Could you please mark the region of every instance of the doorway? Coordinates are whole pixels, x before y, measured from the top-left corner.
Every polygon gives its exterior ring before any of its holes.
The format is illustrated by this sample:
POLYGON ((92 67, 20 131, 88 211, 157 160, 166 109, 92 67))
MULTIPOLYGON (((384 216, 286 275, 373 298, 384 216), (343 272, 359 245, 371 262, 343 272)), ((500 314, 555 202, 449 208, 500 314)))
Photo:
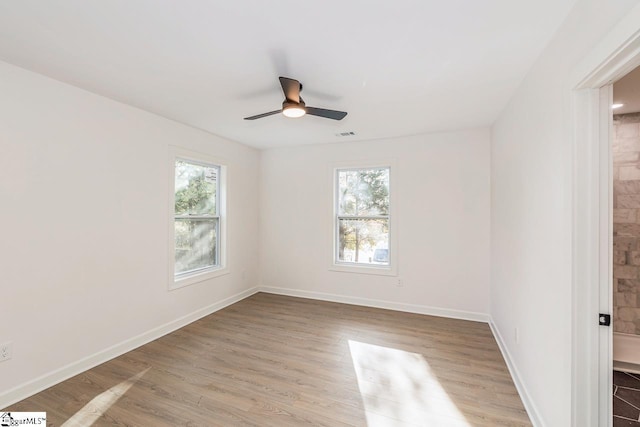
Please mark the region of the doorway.
POLYGON ((612 237, 612 281, 613 375, 613 426, 640 427, 640 67, 637 67, 625 76, 613 83, 613 90, 611 112, 612 117, 610 138, 611 170, 609 187, 612 192, 612 211, 611 217, 612 237))
POLYGON ((572 85, 573 137, 574 144, 573 165, 572 292, 573 296, 572 365, 572 426, 613 426, 613 328, 598 323, 601 314, 613 314, 613 190, 613 166, 611 152, 613 85, 640 65, 640 30, 635 20, 619 27, 619 31, 613 32, 576 67, 572 85))

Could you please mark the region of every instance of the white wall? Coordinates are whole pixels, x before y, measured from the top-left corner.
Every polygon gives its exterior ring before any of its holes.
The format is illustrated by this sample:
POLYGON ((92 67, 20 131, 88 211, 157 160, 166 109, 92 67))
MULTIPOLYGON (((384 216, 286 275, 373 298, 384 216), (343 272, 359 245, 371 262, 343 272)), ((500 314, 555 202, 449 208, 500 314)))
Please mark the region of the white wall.
POLYGON ((491 317, 515 366, 529 402, 533 403, 534 417, 542 426, 571 426, 571 356, 572 287, 571 267, 573 158, 571 124, 572 75, 581 60, 638 1, 632 0, 605 2, 594 0, 579 1, 553 40, 540 57, 492 129, 491 164, 491 317), (519 328, 519 341, 515 339, 514 328, 519 328))
POLYGON ((489 241, 489 129, 474 130, 372 141, 273 149, 262 152, 260 181, 261 285, 312 297, 315 293, 339 295, 357 303, 362 298, 390 303, 393 307, 407 309, 433 308, 422 311, 485 319, 488 312, 489 241), (337 162, 385 160, 395 158, 397 169, 391 178, 397 185, 395 213, 398 222, 399 258, 398 273, 405 286, 396 288, 397 277, 391 277, 330 271, 332 226, 331 219, 331 166, 337 162))
POLYGON ((113 101, 4 63, 0 63, 0 291, 0 342, 13 341, 13 359, 0 364, 0 394, 27 382, 222 300, 257 285, 258 185, 259 153, 250 148, 113 101), (230 274, 199 284, 168 292, 168 240, 169 144, 217 156, 227 161, 229 176, 229 208, 228 237, 230 274))

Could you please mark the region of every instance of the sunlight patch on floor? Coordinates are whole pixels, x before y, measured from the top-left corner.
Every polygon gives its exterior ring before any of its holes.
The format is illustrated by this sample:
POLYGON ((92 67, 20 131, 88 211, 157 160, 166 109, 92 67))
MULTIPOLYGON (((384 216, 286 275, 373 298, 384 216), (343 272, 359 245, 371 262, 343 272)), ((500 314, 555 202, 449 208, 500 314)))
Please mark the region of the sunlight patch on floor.
POLYGON ((349 347, 369 427, 380 426, 410 425, 423 426, 471 426, 446 392, 422 355, 391 348, 349 340, 349 347))
POLYGON ((112 387, 94 398, 62 425, 61 427, 87 427, 92 425, 113 405, 137 382, 143 377, 150 368, 147 369, 112 387))

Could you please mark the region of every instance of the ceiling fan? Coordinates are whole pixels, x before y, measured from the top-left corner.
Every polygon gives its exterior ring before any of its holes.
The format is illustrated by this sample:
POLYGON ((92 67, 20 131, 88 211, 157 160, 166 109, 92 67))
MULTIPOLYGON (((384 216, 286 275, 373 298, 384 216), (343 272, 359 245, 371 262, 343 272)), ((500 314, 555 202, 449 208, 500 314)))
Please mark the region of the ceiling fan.
POLYGON ((280 82, 285 96, 281 109, 244 118, 244 120, 254 120, 280 113, 287 117, 294 118, 301 117, 307 114, 335 120, 342 120, 347 114, 347 112, 338 111, 306 106, 306 104, 300 96, 302 89, 302 84, 297 80, 284 77, 279 77, 280 82))

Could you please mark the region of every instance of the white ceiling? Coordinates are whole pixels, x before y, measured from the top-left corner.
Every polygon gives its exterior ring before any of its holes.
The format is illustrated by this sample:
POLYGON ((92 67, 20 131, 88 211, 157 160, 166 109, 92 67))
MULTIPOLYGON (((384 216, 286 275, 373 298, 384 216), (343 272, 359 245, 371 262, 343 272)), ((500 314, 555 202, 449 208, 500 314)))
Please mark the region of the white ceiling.
POLYGON ((258 148, 288 145, 364 140, 489 125, 493 122, 576 0, 447 0, 344 1, 245 0, 227 1, 202 0, 5 0, 0 3, 0 59, 111 98, 258 148), (283 97, 278 81, 279 74, 300 80, 305 87, 302 93, 307 105, 347 111, 349 115, 340 122, 309 116, 294 120, 278 115, 254 121, 243 121, 244 117, 280 108, 283 97), (334 134, 353 130, 357 135, 339 139, 334 134))
POLYGON ((623 104, 623 106, 614 110, 614 114, 623 114, 640 112, 640 67, 635 68, 635 69, 618 81, 613 84, 613 103, 623 104))

